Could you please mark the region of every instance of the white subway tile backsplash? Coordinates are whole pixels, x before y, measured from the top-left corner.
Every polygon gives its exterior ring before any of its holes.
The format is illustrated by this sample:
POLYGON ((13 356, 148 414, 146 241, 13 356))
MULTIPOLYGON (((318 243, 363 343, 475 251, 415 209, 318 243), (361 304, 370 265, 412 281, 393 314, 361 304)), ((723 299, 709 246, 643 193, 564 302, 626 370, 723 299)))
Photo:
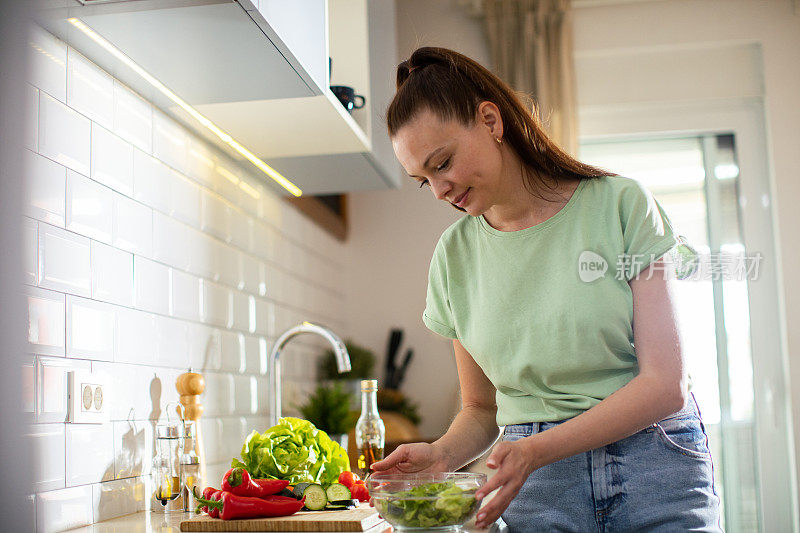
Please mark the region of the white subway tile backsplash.
POLYGON ((244 335, 244 359, 240 372, 251 374, 260 374, 260 348, 259 337, 251 335, 244 335))
POLYGON ((222 240, 227 242, 230 236, 230 232, 232 211, 233 207, 220 196, 208 191, 203 191, 201 195, 202 215, 202 223, 201 230, 222 240))
POLYGON ((215 169, 216 173, 214 180, 214 190, 221 196, 230 202, 235 204, 238 203, 239 190, 238 186, 240 182, 240 170, 233 165, 229 160, 217 156, 215 169))
POLYGON ((233 290, 232 292, 232 305, 231 309, 232 319, 231 325, 234 329, 244 331, 250 331, 250 302, 247 294, 239 291, 233 290))
POLYGON ((234 407, 234 414, 254 414, 256 410, 252 410, 252 396, 251 391, 250 376, 240 375, 235 375, 233 379, 234 407))
POLYGON ((113 198, 111 190, 71 170, 67 174, 66 197, 66 226, 69 230, 106 243, 111 243, 113 224, 113 198))
POLYGON ((60 293, 27 286, 24 290, 27 299, 28 321, 27 350, 32 353, 51 355, 63 357, 65 352, 65 296, 60 293))
POLYGON ((67 45, 38 26, 30 24, 28 59, 28 81, 38 88, 62 102, 66 102, 67 75, 66 71, 67 61, 67 45))
POLYGON ((66 351, 67 357, 105 361, 113 361, 114 353, 116 325, 116 308, 112 305, 83 298, 67 295, 67 340, 66 351))
POLYGON ((153 155, 174 169, 184 174, 186 169, 188 146, 188 135, 186 131, 174 121, 159 111, 153 110, 153 155))
POLYGON ((177 268, 186 269, 191 266, 192 257, 187 252, 187 234, 192 229, 172 218, 159 212, 153 212, 153 257, 157 260, 177 268))
POLYGON ((133 305, 133 256, 129 253, 117 249, 98 242, 91 242, 92 281, 92 298, 129 307, 133 305))
POLYGON ((34 152, 38 152, 38 122, 39 90, 31 85, 26 85, 25 92, 25 104, 24 132, 23 143, 24 147, 34 152))
POLYGON ((213 263, 214 275, 214 279, 228 286, 234 287, 239 284, 239 258, 240 252, 221 242, 216 240, 211 240, 211 258, 213 263))
POLYGON ((260 298, 255 298, 255 333, 272 337, 276 335, 276 325, 275 320, 276 312, 274 303, 272 301, 260 298))
POLYGON ((245 343, 244 336, 231 331, 221 331, 222 370, 229 372, 242 372, 245 362, 245 343))
POLYGON ((215 156, 203 140, 194 137, 190 137, 188 146, 187 159, 187 169, 186 174, 193 179, 209 188, 213 188, 215 172, 215 156))
POLYGON ((258 294, 259 290, 259 261, 254 257, 246 252, 238 254, 239 265, 238 282, 236 286, 239 290, 243 290, 251 294, 258 294))
POLYGON ((34 218, 63 228, 65 224, 66 198, 66 175, 67 171, 65 167, 49 159, 26 150, 25 155, 25 166, 28 177, 26 191, 27 196, 26 203, 27 214, 34 218))
POLYGON ((190 366, 200 372, 210 370, 219 370, 222 364, 221 339, 221 332, 217 329, 201 324, 189 324, 189 348, 190 366))
POLYGON ((258 221, 254 221, 253 226, 253 234, 252 251, 258 258, 262 260, 266 259, 270 260, 274 260, 275 255, 274 246, 277 236, 277 232, 269 226, 258 221))
POLYGON ((30 285, 37 285, 37 269, 38 251, 38 225, 36 221, 23 216, 21 229, 24 276, 23 283, 30 285))
POLYGON ((40 93, 38 137, 39 153, 84 175, 89 175, 90 165, 90 120, 46 94, 40 93))
POLYGON ((165 165, 155 158, 140 150, 134 149, 133 164, 134 198, 139 201, 155 209, 168 213, 170 209, 170 197, 164 192, 169 190, 169 182, 172 177, 172 171, 165 165))
POLYGON ((33 460, 32 469, 32 487, 35 492, 41 492, 65 487, 65 424, 61 423, 54 424, 30 424, 28 437, 33 460))
MULTIPOLYGON (((249 376, 250 402, 250 408, 249 410, 250 414, 254 414, 258 413, 259 409, 258 396, 258 379, 254 376, 249 376)), ((264 409, 269 409, 269 406, 260 406, 264 409)))
POLYGON ((113 193, 113 212, 112 241, 114 246, 130 252, 148 257, 153 254, 153 209, 117 193, 113 193))
POLYGON ((117 312, 116 344, 115 349, 115 361, 120 362, 133 363, 145 365, 156 365, 158 361, 158 347, 155 315, 148 313, 131 309, 119 308, 117 312))
POLYGON ((171 214, 177 219, 182 221, 191 226, 196 227, 200 227, 200 187, 189 179, 175 173, 169 183, 170 189, 169 193, 171 204, 171 214))
POLYGON ((157 373, 159 369, 137 364, 129 364, 98 362, 92 362, 92 371, 104 373, 108 378, 109 389, 115 392, 107 401, 110 413, 111 421, 140 420, 153 420, 160 415, 162 400, 162 385, 157 373))
POLYGON ((196 321, 201 320, 200 309, 200 279, 190 274, 185 273, 172 268, 172 290, 170 302, 170 314, 175 317, 196 321))
POLYGON ((74 487, 36 494, 36 515, 37 533, 54 533, 91 524, 93 520, 93 489, 91 484, 74 487))
POLYGON ((152 152, 152 106, 117 80, 114 80, 114 98, 113 131, 131 144, 148 153, 152 152))
POLYGON ((259 296, 266 296, 267 292, 267 265, 263 262, 259 262, 258 269, 258 290, 257 292, 259 296))
MULTIPOLYGON (((230 468, 230 459, 232 456, 226 457, 220 454, 221 422, 218 418, 209 418, 207 412, 200 420, 202 432, 205 440, 205 449, 207 457, 207 462, 209 465, 225 461, 229 464, 227 468, 230 468)), ((221 479, 221 474, 212 478, 210 468, 208 474, 210 479, 221 479)), ((208 394, 207 392, 204 399, 205 405, 210 404, 208 394)), ((235 456, 238 457, 241 450, 241 443, 240 448, 235 456)), ((206 376, 207 389, 208 391, 208 376, 206 376)), ((223 473, 228 469, 224 469, 223 473)))
POLYGON ((271 350, 274 345, 274 341, 270 344, 265 337, 259 337, 259 362, 258 373, 262 375, 267 375, 269 371, 268 364, 268 360, 271 350))
MULTIPOLYGON (((232 411, 231 390, 229 379, 231 375, 212 372, 207 372, 204 374, 206 385, 203 400, 205 411, 204 416, 214 417, 230 413, 232 411)), ((213 458, 209 456, 209 462, 213 458)))
POLYGON ((258 217, 280 232, 283 227, 283 212, 285 204, 279 196, 271 194, 264 194, 261 198, 260 215, 258 217))
MULTIPOLYGON (((188 366, 206 376, 203 425, 209 472, 225 471, 251 429, 266 429, 269 392, 266 356, 277 331, 303 320, 327 318, 343 297, 336 290, 341 277, 335 243, 254 179, 247 169, 178 124, 78 54, 59 41, 42 31, 39 40, 64 51, 60 75, 52 65, 40 69, 26 95, 32 130, 25 144, 34 152, 27 155, 43 177, 31 180, 28 217, 23 222, 27 282, 51 289, 28 287, 28 348, 30 364, 21 368, 24 390, 23 409, 61 445, 60 451, 46 456, 38 477, 37 516, 41 530, 58 530, 141 510, 150 503, 149 478, 153 452, 153 423, 166 417, 166 404, 179 400, 174 381, 188 366), (107 400, 112 422, 101 426, 65 425, 67 371, 78 368, 106 373, 110 382, 107 400)), ((306 338, 286 351, 284 411, 307 392, 314 375, 307 370, 320 349, 306 338)), ((341 329, 342 322, 326 321, 341 329)))
POLYGON ((65 422, 67 415, 67 372, 75 370, 90 370, 90 361, 58 358, 38 357, 36 363, 37 397, 36 419, 38 423, 61 423, 65 422))
POLYGON ((91 177, 96 181, 105 185, 126 196, 133 196, 133 147, 123 139, 115 135, 109 130, 94 124, 92 130, 91 177))
POLYGON ((163 265, 134 255, 134 293, 135 297, 134 304, 136 308, 165 315, 169 313, 170 283, 170 275, 169 268, 163 265))
POLYGON ((34 421, 36 403, 35 394, 36 390, 35 383, 35 356, 31 355, 26 355, 20 369, 21 370, 20 381, 21 392, 20 405, 23 415, 25 421, 34 421))
POLYGON ((114 448, 113 427, 111 423, 102 424, 66 424, 66 483, 67 487, 114 480, 114 448))
POLYGON ((107 128, 111 128, 113 121, 113 81, 110 75, 73 49, 69 48, 67 56, 67 104, 83 115, 107 128))
POLYGON ((150 496, 147 486, 148 480, 141 478, 130 478, 105 482, 92 485, 93 493, 93 510, 95 521, 103 521, 120 516, 145 510, 146 504, 150 496))
POLYGON ((175 368, 187 368, 189 365, 188 350, 188 329, 187 324, 177 319, 161 316, 156 316, 156 323, 158 339, 159 365, 175 368))
POLYGON ((230 242, 241 249, 246 250, 250 250, 252 241, 252 232, 253 230, 251 222, 245 213, 238 209, 231 209, 230 224, 230 242))
POLYGON ((148 421, 125 420, 113 422, 114 434, 114 449, 115 479, 129 478, 142 475, 147 475, 151 473, 154 453, 153 440, 153 425, 148 421))
POLYGON ((44 223, 39 223, 39 278, 41 287, 69 292, 89 297, 91 288, 90 277, 90 256, 89 239, 74 234, 44 223))
POLYGON ((202 294, 201 307, 204 322, 215 326, 228 327, 231 316, 230 309, 231 302, 232 297, 229 290, 222 286, 202 279, 202 294))
POLYGON ((216 276, 214 262, 213 250, 216 244, 216 240, 209 236, 191 227, 187 227, 186 237, 185 241, 186 251, 185 256, 188 263, 188 270, 194 274, 205 278, 214 279, 216 276))
POLYGON ((233 457, 240 457, 243 442, 246 436, 246 423, 244 417, 226 417, 221 419, 220 455, 229 460, 233 457))
POLYGON ((261 188, 252 178, 249 177, 241 180, 239 184, 240 193, 238 206, 247 213, 249 219, 257 218, 259 213, 260 198, 263 194, 263 190, 261 188))

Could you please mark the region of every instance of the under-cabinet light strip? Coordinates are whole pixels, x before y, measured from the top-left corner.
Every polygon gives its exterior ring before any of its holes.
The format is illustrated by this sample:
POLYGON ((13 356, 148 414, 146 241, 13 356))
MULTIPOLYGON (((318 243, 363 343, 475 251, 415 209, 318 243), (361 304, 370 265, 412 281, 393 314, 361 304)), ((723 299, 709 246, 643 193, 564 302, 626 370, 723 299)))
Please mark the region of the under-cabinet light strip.
POLYGON ((255 155, 191 106, 112 44, 77 18, 68 18, 70 23, 138 74, 153 86, 188 113, 202 125, 243 156, 294 196, 298 197, 302 195, 302 190, 255 155))

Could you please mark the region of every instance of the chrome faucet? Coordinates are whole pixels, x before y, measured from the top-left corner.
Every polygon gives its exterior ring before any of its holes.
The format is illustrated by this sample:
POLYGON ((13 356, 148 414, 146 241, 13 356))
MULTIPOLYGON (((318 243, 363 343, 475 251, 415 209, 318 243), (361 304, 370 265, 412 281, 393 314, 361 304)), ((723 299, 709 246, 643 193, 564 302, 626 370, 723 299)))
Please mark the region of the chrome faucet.
POLYGON ((343 373, 351 370, 349 355, 345 346, 341 339, 329 329, 323 326, 307 322, 292 327, 284 332, 276 341, 269 358, 269 370, 271 378, 271 384, 270 427, 276 425, 281 415, 281 386, 280 353, 289 340, 300 334, 307 333, 316 333, 330 342, 334 351, 338 372, 343 373))

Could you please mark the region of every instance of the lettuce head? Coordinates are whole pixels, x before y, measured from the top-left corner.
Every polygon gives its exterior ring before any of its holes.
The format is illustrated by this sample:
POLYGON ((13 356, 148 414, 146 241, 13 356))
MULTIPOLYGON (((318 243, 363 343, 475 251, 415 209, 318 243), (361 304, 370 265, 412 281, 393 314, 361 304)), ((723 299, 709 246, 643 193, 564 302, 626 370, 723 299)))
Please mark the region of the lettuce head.
POLYGON ((334 441, 323 431, 319 430, 309 421, 291 417, 284 417, 279 420, 278 424, 266 430, 263 434, 253 431, 245 441, 241 454, 242 460, 232 459, 232 467, 243 467, 255 478, 267 478, 288 480, 292 485, 303 482, 313 482, 325 485, 336 482, 340 473, 350 469, 348 456, 344 448, 334 441))

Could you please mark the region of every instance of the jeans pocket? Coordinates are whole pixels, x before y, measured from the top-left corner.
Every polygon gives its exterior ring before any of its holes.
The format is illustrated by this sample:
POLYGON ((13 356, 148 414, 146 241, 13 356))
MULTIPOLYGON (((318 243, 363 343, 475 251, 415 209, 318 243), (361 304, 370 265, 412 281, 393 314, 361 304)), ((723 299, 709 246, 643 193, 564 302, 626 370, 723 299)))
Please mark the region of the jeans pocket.
POLYGON ((666 418, 656 424, 656 432, 659 438, 667 447, 684 455, 691 457, 704 459, 709 458, 711 454, 709 449, 707 436, 702 427, 700 419, 694 414, 666 418))
POLYGON ((526 437, 526 435, 519 433, 508 433, 503 435, 501 439, 504 442, 514 442, 521 439, 526 437))

